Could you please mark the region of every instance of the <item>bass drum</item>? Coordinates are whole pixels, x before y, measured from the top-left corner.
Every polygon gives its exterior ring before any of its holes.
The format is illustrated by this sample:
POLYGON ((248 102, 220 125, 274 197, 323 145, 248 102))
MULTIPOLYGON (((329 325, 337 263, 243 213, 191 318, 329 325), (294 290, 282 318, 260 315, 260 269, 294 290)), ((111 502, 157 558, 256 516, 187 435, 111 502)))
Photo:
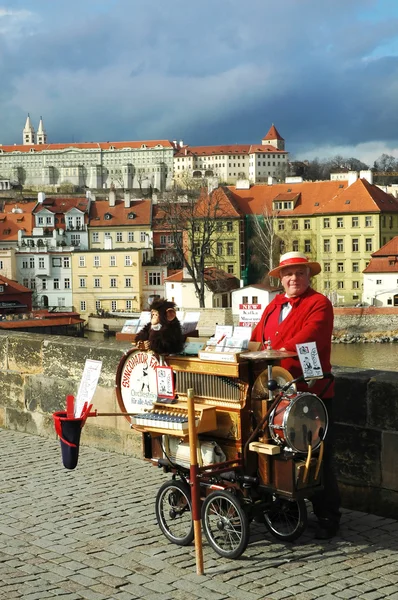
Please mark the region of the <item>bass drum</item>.
MULTIPOLYGON (((151 408, 157 399, 157 386, 156 367, 160 365, 159 358, 153 352, 131 349, 121 359, 118 366, 116 376, 116 395, 119 407, 123 413, 140 413, 147 409, 151 408)), ((126 414, 126 418, 130 423, 130 417, 126 414)))
POLYGON ((273 440, 280 445, 287 447, 294 452, 301 453, 307 453, 309 444, 311 444, 312 450, 316 450, 327 433, 328 423, 328 415, 324 404, 320 398, 313 394, 305 392, 299 392, 291 397, 282 399, 271 413, 269 420, 269 428, 270 434, 273 440))

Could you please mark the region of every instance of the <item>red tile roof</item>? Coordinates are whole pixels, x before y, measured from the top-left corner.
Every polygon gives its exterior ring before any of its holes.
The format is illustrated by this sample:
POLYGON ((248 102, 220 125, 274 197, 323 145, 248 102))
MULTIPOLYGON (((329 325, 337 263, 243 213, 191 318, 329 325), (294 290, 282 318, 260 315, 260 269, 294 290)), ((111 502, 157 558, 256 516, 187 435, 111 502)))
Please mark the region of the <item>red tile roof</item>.
POLYGON ((6 284, 7 288, 7 295, 11 295, 9 294, 16 292, 21 293, 32 294, 32 290, 22 285, 16 281, 8 278, 2 275, 0 275, 0 283, 6 284))
POLYGON ((31 235, 34 225, 33 210, 36 205, 36 201, 27 201, 17 202, 13 201, 4 203, 0 215, 0 242, 3 241, 7 242, 18 241, 18 230, 24 230, 26 235, 31 235))
POLYGON ((77 208, 83 213, 87 211, 89 204, 89 200, 85 197, 60 197, 50 196, 45 198, 43 202, 37 204, 34 214, 39 214, 42 210, 46 209, 55 214, 64 214, 73 208, 77 208))
POLYGON ((196 147, 192 146, 185 146, 181 148, 175 153, 174 157, 197 156, 209 156, 226 155, 230 156, 239 155, 249 155, 253 153, 262 153, 287 154, 287 152, 278 149, 270 144, 263 145, 259 144, 236 144, 234 145, 212 146, 200 146, 196 147))
POLYGON ((149 149, 153 149, 157 146, 161 146, 164 148, 174 148, 173 144, 167 140, 152 140, 150 141, 135 141, 113 142, 93 142, 71 143, 64 143, 24 145, 4 145, 0 146, 0 153, 7 153, 18 152, 27 153, 33 150, 34 152, 55 151, 66 150, 72 148, 87 150, 110 150, 113 148, 117 150, 124 149, 140 149, 144 145, 149 149))
POLYGON ((233 195, 229 193, 228 188, 219 187, 212 192, 209 197, 206 191, 202 193, 198 201, 196 208, 196 215, 199 219, 201 217, 226 218, 239 218, 243 215, 237 202, 233 195))
POLYGON ((262 139, 266 140, 277 139, 285 141, 279 133, 273 123, 272 125, 265 137, 262 139))
POLYGON ((381 190, 377 186, 370 184, 364 179, 359 179, 348 188, 348 181, 330 181, 308 182, 290 184, 286 183, 270 185, 255 185, 247 190, 240 190, 232 186, 228 188, 243 213, 247 215, 254 214, 262 214, 266 210, 271 213, 273 200, 291 200, 297 197, 297 201, 293 210, 283 210, 279 216, 291 216, 328 214, 398 212, 398 200, 381 190))
POLYGON ((125 207, 123 200, 116 200, 115 207, 109 207, 109 200, 97 200, 91 205, 89 226, 94 227, 132 226, 145 225, 150 226, 152 221, 152 203, 150 199, 131 200, 131 207, 125 207), (110 215, 110 218, 105 218, 105 215, 110 215), (135 215, 130 218, 129 215, 135 215))
POLYGON ((363 273, 398 273, 398 236, 396 236, 371 255, 371 260, 368 266, 364 269, 363 273))

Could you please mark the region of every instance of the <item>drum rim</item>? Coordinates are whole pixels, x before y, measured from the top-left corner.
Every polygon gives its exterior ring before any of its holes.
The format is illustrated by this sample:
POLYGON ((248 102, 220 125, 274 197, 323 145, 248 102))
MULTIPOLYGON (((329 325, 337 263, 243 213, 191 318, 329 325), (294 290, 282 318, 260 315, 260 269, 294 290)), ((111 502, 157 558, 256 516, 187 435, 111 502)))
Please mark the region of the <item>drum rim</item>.
MULTIPOLYGON (((284 413, 282 423, 278 428, 283 430, 285 438, 284 439, 285 444, 293 451, 304 455, 307 451, 300 450, 291 442, 290 437, 286 429, 286 422, 291 409, 295 402, 304 395, 315 397, 320 402, 324 409, 326 419, 324 435, 324 440, 327 433, 329 425, 329 419, 325 404, 319 396, 310 392, 302 391, 296 393, 295 398, 282 396, 281 401, 286 400, 290 403, 284 410, 284 413)), ((276 409, 277 409, 280 403, 277 405, 270 414, 269 419, 269 430, 272 438, 279 443, 277 434, 274 433, 274 425, 273 421, 276 409)), ((311 446, 313 452, 320 447, 321 441, 322 440, 320 440, 315 446, 311 446)))
MULTIPOLYGON (((119 407, 122 412, 127 412, 126 408, 123 401, 121 390, 121 382, 123 370, 124 366, 131 355, 137 352, 144 352, 148 354, 154 355, 159 363, 159 356, 153 352, 149 350, 141 350, 137 348, 131 348, 123 354, 120 360, 116 371, 115 382, 115 390, 117 402, 119 407)), ((131 424, 131 419, 129 416, 125 415, 126 420, 131 424)))

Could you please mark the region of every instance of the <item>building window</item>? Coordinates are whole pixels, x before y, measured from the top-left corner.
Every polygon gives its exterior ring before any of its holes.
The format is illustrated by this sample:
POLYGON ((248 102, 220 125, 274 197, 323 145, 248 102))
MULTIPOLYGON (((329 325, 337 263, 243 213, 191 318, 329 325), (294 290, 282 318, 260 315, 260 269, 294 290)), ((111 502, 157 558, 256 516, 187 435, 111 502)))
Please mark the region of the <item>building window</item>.
POLYGON ((132 301, 130 300, 126 300, 126 310, 132 310, 132 301))
POLYGON ((228 274, 233 274, 234 272, 234 267, 233 265, 229 265, 228 264, 227 269, 228 274))
POLYGON ((54 290, 60 288, 60 283, 58 278, 54 278, 53 282, 53 286, 54 290))
POLYGON ((344 272, 344 263, 340 262, 338 262, 337 265, 337 272, 344 272))
POLYGON ((23 281, 23 286, 25 287, 29 287, 29 280, 28 278, 24 278, 23 281))
POLYGON ((248 304, 248 296, 243 296, 242 299, 242 304, 248 304))
POLYGON ((55 267, 61 267, 62 265, 62 259, 59 257, 55 257, 57 258, 52 258, 52 266, 55 267))
POLYGON ((337 288, 340 289, 344 289, 344 281, 338 281, 337 284, 337 288))
POLYGON ((129 267, 132 266, 132 260, 130 255, 126 255, 125 258, 125 266, 129 267))
POLYGON ((110 239, 111 239, 111 233, 109 232, 105 232, 104 235, 105 240, 110 239))
POLYGON ((330 228, 330 218, 324 218, 323 221, 323 227, 326 228, 330 228))
POLYGON ((382 280, 381 279, 377 279, 376 281, 376 285, 381 285, 382 284, 382 280))
POLYGON ((352 271, 355 272, 359 272, 359 263, 357 262, 353 262, 352 265, 352 271))
POLYGON ((292 250, 296 252, 299 251, 299 244, 298 240, 293 240, 292 245, 292 250))
POLYGON ((116 232, 116 242, 122 242, 123 240, 123 233, 121 232, 116 232))
POLYGON ((299 228, 299 223, 297 219, 293 219, 292 222, 292 230, 298 230, 299 228))
POLYGON ((82 288, 86 288, 86 279, 84 278, 80 278, 79 281, 79 287, 82 288))
POLYGON ((331 271, 331 267, 330 262, 325 262, 323 268, 324 272, 329 272, 331 271))
POLYGON ((344 226, 343 217, 337 217, 337 228, 343 228, 344 226))
POLYGON ((217 255, 220 256, 223 254, 223 244, 221 242, 217 242, 217 255))
POLYGON ((311 241, 309 240, 305 240, 304 243, 304 252, 306 253, 310 253, 311 251, 311 241))
POLYGON ((101 282, 100 278, 94 278, 94 288, 100 288, 101 286, 101 282))
POLYGON ((117 278, 115 278, 111 277, 110 280, 110 287, 112 288, 116 288, 117 286, 117 278))
POLYGON ((132 279, 130 277, 126 277, 128 278, 125 278, 125 287, 131 288, 132 286, 132 279))
POLYGON ((278 223, 278 230, 280 231, 284 231, 285 229, 285 222, 283 220, 279 220, 278 223))
POLYGON ((304 228, 305 230, 309 230, 311 228, 310 223, 310 219, 304 219, 304 228))
POLYGON ((70 289, 70 280, 69 278, 65 278, 64 281, 64 289, 70 289))
POLYGON ((234 254, 234 247, 233 242, 227 242, 227 255, 230 256, 234 254))
POLYGON ((233 230, 233 223, 230 221, 229 220, 226 224, 226 231, 228 232, 232 232, 233 230))
POLYGON ((36 288, 36 282, 35 278, 31 278, 33 279, 30 279, 30 285, 29 287, 33 290, 37 289, 36 288))
POLYGON ((44 269, 45 267, 45 265, 44 258, 39 257, 38 262, 38 268, 40 269, 44 269))
POLYGON ((134 242, 134 232, 128 232, 128 242, 134 242))
POLYGON ((359 289, 359 281, 356 280, 352 282, 352 288, 355 289, 359 289))
POLYGON ((144 232, 140 232, 140 242, 145 242, 146 238, 146 233, 144 232))
POLYGON ((79 246, 80 244, 80 235, 78 234, 71 234, 71 245, 74 246, 79 246))
POLYGON ((47 281, 44 279, 42 279, 41 282, 42 285, 41 286, 42 290, 47 290, 47 281))
POLYGON ((29 261, 29 268, 34 268, 35 266, 35 262, 34 258, 30 258, 29 261))
POLYGON ((372 216, 365 216, 365 227, 372 227, 372 216))
POLYGON ((95 257, 94 255, 94 267, 100 267, 100 256, 96 255, 95 257))
POLYGON ((81 312, 85 312, 86 310, 86 301, 80 301, 80 310, 81 312))
POLYGON ((117 301, 113 300, 111 302, 111 309, 112 311, 116 311, 117 309, 117 301))
POLYGON ((85 256, 79 256, 79 267, 85 267, 86 265, 86 263, 85 256))
POLYGON ((352 241, 352 251, 356 252, 359 251, 359 239, 357 238, 353 238, 352 241))
POLYGON ((331 285, 330 287, 330 281, 324 281, 324 289, 326 290, 330 289, 331 285))
POLYGON ((99 233, 97 232, 93 232, 92 237, 92 242, 94 243, 99 242, 99 233))
POLYGON ((366 238, 365 243, 367 253, 368 252, 372 252, 373 243, 372 242, 372 238, 366 238))
POLYGON ((96 300, 95 305, 96 311, 99 311, 101 308, 101 302, 100 300, 96 300))
POLYGON ((149 272, 148 277, 148 284, 152 286, 160 286, 161 284, 161 273, 159 272, 149 272))
POLYGON ((330 239, 324 239, 323 244, 324 253, 325 252, 330 252, 331 245, 330 244, 330 239))
POLYGON ((64 257, 63 260, 63 264, 64 268, 70 268, 70 257, 64 257))
POLYGON ((343 252, 344 250, 344 244, 343 239, 339 238, 337 240, 337 252, 343 252))
POLYGON ((166 244, 166 235, 160 235, 160 245, 165 246, 166 244))
POLYGON ((111 267, 115 267, 116 265, 116 257, 115 255, 111 255, 109 258, 109 264, 111 267))
POLYGON ((359 227, 359 217, 352 217, 352 227, 355 228, 359 227))

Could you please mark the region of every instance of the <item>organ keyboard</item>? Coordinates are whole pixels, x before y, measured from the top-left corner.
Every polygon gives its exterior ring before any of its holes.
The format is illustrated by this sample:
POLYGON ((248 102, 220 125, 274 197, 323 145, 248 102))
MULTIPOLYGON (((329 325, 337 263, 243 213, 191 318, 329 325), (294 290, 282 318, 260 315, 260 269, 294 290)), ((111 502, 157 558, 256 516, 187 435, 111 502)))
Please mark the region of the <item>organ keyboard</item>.
MULTIPOLYGON (((132 427, 140 431, 146 431, 158 434, 164 434, 178 436, 184 436, 188 434, 188 409, 186 403, 180 402, 177 404, 155 404, 153 408, 144 412, 132 416, 131 421, 132 427)), ((197 432, 200 433, 213 430, 217 428, 216 408, 195 403, 195 423, 197 432)))

